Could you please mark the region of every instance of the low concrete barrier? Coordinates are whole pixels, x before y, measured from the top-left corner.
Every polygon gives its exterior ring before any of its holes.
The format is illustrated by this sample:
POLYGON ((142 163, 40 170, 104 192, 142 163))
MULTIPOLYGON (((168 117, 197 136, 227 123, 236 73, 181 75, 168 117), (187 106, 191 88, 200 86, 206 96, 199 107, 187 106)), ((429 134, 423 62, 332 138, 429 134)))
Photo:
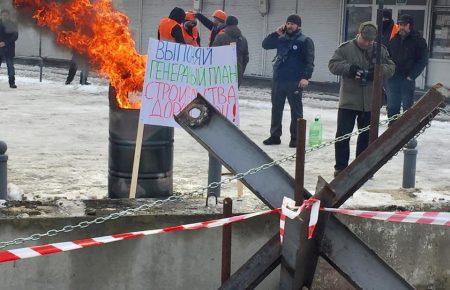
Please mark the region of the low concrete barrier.
MULTIPOLYGON (((185 289, 189 286, 193 289, 216 289, 220 284, 221 250, 221 228, 190 232, 172 233, 109 244, 100 247, 77 250, 45 257, 39 257, 11 263, 0 264, 0 281, 1 289, 59 289, 185 289)), ((449 227, 412 224, 389 223, 352 217, 340 217, 345 223, 383 258, 410 282, 419 289, 450 289, 450 246, 450 231, 449 227)), ((204 209, 203 200, 187 206, 179 205, 168 205, 163 208, 139 216, 127 217, 90 227, 85 230, 73 232, 42 240, 38 244, 99 236, 136 230, 157 228, 219 218, 220 207, 213 209, 204 209)), ((36 214, 51 206, 45 204, 23 203, 16 203, 10 208, 0 210, 0 242, 79 222, 88 217, 70 217, 60 213, 46 217, 40 217, 36 214), (12 212, 18 213, 21 209, 34 216, 24 218, 11 217, 12 212)), ((274 215, 249 220, 233 225, 232 250, 232 273, 242 264, 279 229, 278 217, 274 215)), ((320 261, 320 266, 315 278, 314 289, 354 289, 324 261, 320 261)), ((96 201, 96 209, 90 208, 94 202, 90 201, 85 211, 88 215, 101 214, 100 208, 118 208, 121 201, 107 201, 96 201)), ((277 269, 257 289, 278 289, 279 272, 277 269)), ((445 211, 449 207, 440 209, 445 211)))

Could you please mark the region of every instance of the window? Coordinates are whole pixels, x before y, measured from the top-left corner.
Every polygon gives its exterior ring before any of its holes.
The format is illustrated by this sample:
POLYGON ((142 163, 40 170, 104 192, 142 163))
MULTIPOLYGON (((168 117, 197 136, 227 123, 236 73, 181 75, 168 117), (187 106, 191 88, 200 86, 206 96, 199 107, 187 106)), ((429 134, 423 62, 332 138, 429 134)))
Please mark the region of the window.
MULTIPOLYGON (((433 12, 433 25, 431 47, 431 57, 437 59, 450 59, 450 7, 446 9, 445 8, 437 9, 433 12)), ((437 1, 440 2, 445 2, 443 1, 437 1)))
POLYGON ((349 40, 355 38, 358 32, 359 28, 359 27, 362 22, 369 21, 372 19, 372 8, 370 7, 349 7, 347 8, 346 23, 346 31, 345 40, 349 40))

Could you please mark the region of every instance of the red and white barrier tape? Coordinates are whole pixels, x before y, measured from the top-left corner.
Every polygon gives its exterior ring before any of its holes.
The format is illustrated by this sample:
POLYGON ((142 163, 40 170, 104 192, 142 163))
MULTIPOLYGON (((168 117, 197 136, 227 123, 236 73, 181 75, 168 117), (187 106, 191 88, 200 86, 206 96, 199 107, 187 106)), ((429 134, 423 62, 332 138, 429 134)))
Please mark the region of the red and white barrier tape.
POLYGON ((364 218, 373 219, 391 222, 400 222, 411 223, 428 224, 450 226, 450 212, 418 212, 400 211, 396 212, 374 211, 356 210, 336 208, 320 208, 320 201, 313 198, 307 200, 300 206, 295 206, 295 201, 289 198, 285 197, 283 203, 280 215, 280 239, 283 240, 285 221, 286 216, 292 219, 297 218, 305 208, 311 208, 311 213, 308 231, 308 238, 312 238, 317 221, 318 220, 319 210, 364 218))
POLYGON ((374 211, 354 210, 335 208, 326 208, 323 210, 330 212, 359 217, 379 220, 393 222, 416 223, 423 224, 442 225, 446 226, 450 226, 450 212, 416 212, 402 211, 396 212, 374 211))
POLYGON ((280 209, 273 209, 264 211, 215 220, 201 222, 184 225, 174 226, 160 229, 132 232, 79 240, 35 246, 17 249, 7 250, 0 251, 0 263, 8 262, 23 259, 53 254, 84 248, 102 245, 123 240, 139 238, 145 236, 173 232, 193 230, 197 230, 201 229, 219 227, 259 216, 271 214, 275 213, 279 213, 280 209))
POLYGON ((139 238, 145 236, 173 232, 219 227, 251 218, 276 213, 280 213, 280 239, 283 240, 286 217, 293 219, 297 218, 304 209, 311 209, 311 215, 309 220, 308 233, 308 237, 312 238, 318 219, 320 210, 329 212, 392 222, 401 222, 427 224, 450 226, 450 212, 393 212, 371 211, 355 210, 335 208, 320 208, 320 201, 313 198, 307 200, 300 206, 296 206, 294 200, 284 197, 282 208, 269 210, 226 218, 183 225, 168 227, 160 229, 132 232, 65 242, 48 244, 16 249, 0 251, 0 263, 53 254, 84 248, 102 245, 123 240, 139 238))
POLYGON ((308 229, 308 239, 312 238, 318 220, 319 214, 320 204, 320 200, 312 198, 305 200, 301 206, 296 206, 295 201, 289 198, 284 197, 282 207, 280 214, 280 241, 283 242, 285 223, 286 217, 289 217, 290 219, 294 219, 306 208, 311 208, 311 212, 308 229))

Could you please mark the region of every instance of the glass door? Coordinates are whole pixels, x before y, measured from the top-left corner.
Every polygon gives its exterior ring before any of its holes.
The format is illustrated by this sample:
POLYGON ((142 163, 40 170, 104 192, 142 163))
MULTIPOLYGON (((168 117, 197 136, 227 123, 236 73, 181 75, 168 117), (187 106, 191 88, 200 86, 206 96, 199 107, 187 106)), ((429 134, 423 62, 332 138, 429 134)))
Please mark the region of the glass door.
MULTIPOLYGON (((352 39, 356 36, 360 24, 365 21, 371 21, 376 22, 377 15, 378 1, 376 0, 344 0, 346 4, 343 41, 346 41, 352 39)), ((384 9, 388 9, 392 11, 393 21, 397 22, 398 17, 403 14, 409 14, 414 18, 415 24, 415 29, 424 36, 428 43, 429 28, 428 27, 428 16, 427 9, 430 5, 431 0, 421 0, 384 0, 384 9)), ((416 80, 416 85, 422 89, 425 85, 425 72, 416 80)))
POLYGON ((353 39, 357 35, 360 24, 363 22, 372 20, 372 16, 373 10, 372 6, 373 0, 346 0, 345 26, 343 40, 345 41, 353 39))

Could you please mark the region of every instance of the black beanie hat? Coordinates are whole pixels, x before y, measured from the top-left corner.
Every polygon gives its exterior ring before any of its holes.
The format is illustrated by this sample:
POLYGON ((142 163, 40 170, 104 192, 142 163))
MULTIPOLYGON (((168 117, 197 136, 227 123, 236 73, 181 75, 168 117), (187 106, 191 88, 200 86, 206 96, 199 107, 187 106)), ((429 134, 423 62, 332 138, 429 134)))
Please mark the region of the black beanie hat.
POLYGON ((238 20, 235 16, 231 16, 231 15, 227 17, 226 20, 225 24, 228 25, 238 25, 238 20))
POLYGON ((414 20, 412 16, 407 14, 403 14, 401 15, 400 15, 397 21, 398 24, 404 23, 408 23, 412 26, 414 26, 414 20))
POLYGON ((301 19, 299 15, 294 14, 292 15, 291 15, 287 18, 286 22, 290 22, 299 25, 297 26, 301 26, 301 19))
POLYGON ((174 20, 181 24, 182 23, 185 21, 185 12, 182 8, 176 7, 170 12, 169 18, 174 20))
POLYGON ((388 9, 383 9, 382 13, 382 17, 387 19, 392 20, 392 11, 388 9))

